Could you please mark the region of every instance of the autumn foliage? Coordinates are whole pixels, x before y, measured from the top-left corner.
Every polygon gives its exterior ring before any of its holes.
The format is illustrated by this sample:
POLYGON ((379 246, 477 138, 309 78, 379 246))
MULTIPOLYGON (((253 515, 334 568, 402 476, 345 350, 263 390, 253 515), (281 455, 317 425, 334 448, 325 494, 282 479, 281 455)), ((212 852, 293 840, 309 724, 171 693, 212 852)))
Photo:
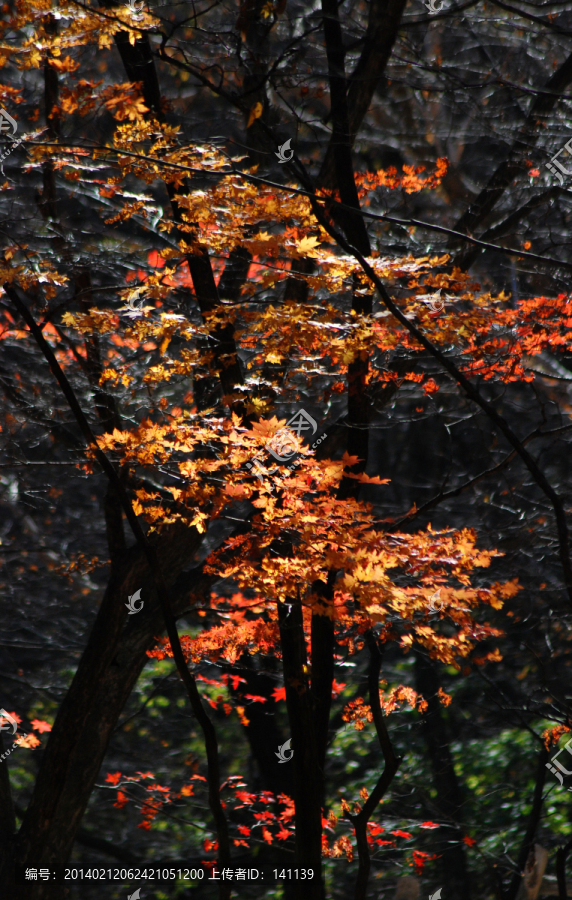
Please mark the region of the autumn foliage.
MULTIPOLYGON (((305 158, 278 183, 257 162, 218 141, 187 142, 169 116, 168 103, 154 104, 145 78, 114 83, 82 76, 81 52, 121 47, 124 63, 163 22, 148 9, 135 19, 128 6, 59 4, 57 29, 48 4, 19 0, 10 14, 9 29, 21 37, 12 47, 2 42, 2 61, 34 75, 47 66, 58 78, 58 92, 44 124, 27 133, 25 174, 64 180, 72 197, 89 196, 90 215, 105 235, 138 234, 130 266, 114 263, 112 248, 104 251, 114 283, 98 290, 85 262, 71 260, 63 229, 53 224, 60 251, 50 255, 38 240, 26 246, 5 236, 0 256, 2 345, 48 365, 65 395, 66 382, 90 420, 86 430, 70 404, 84 442, 78 469, 96 478, 106 460, 120 529, 130 524, 140 554, 149 614, 161 611, 145 649, 147 661, 175 660, 206 740, 207 771, 161 785, 152 772, 106 772, 105 784, 120 815, 130 803, 140 810, 139 828, 149 831, 173 805, 198 804, 212 816, 203 843, 204 863, 212 866, 259 844, 294 847, 301 865, 317 858, 357 860, 366 883, 370 853, 403 847, 411 871, 418 873, 439 856, 414 846, 420 834, 440 827, 430 820, 390 830, 379 819, 379 805, 400 767, 391 745, 392 727, 406 709, 422 720, 429 700, 409 684, 380 680, 382 651, 390 645, 460 671, 497 663, 502 629, 488 620, 520 591, 518 573, 497 581, 485 571, 502 555, 472 527, 439 528, 417 523, 415 506, 399 520, 381 513, 389 479, 374 468, 366 443, 338 445, 329 440, 344 403, 364 430, 375 402, 403 388, 419 414, 459 386, 473 403, 480 385, 530 384, 535 381, 534 358, 571 346, 572 302, 568 294, 513 300, 507 292, 484 287, 447 252, 390 253, 376 236, 385 216, 378 211, 393 191, 408 196, 440 191, 449 161, 439 156, 432 167, 406 166, 351 173, 358 205, 351 211, 370 229, 370 253, 359 251, 343 186, 312 183, 305 158), (210 718, 221 712, 240 729, 250 727, 249 711, 257 705, 280 710, 294 739, 292 794, 254 789, 247 776, 216 771, 217 747, 210 718), (329 720, 335 711, 344 728, 374 726, 379 744, 380 776, 327 809, 324 792, 329 720), (193 626, 173 635, 174 554, 156 552, 181 537, 196 544, 189 556, 203 579, 185 590, 184 613, 193 626), (321 446, 291 431, 291 462, 278 462, 269 451, 295 411, 306 407, 318 423, 321 446), (272 694, 250 693, 243 671, 255 659, 269 660, 281 676, 272 694), (350 682, 351 664, 370 658, 369 688, 350 682), (243 265, 240 289, 231 291, 225 278, 237 259, 243 265)), ((109 642, 119 641, 129 580, 112 557, 118 585, 109 642)), ((22 92, 2 85, 1 100, 17 118, 22 92)), ((264 123, 263 104, 241 108, 248 129, 264 123)), ((108 560, 75 559, 64 574, 89 571, 108 560)), ((41 742, 33 733, 17 740, 30 750, 41 742)), ((21 427, 15 412, 3 425, 11 434, 21 427)), ((52 726, 37 718, 31 724, 40 736, 52 726)), ((445 709, 451 699, 440 687, 436 696, 445 709)))

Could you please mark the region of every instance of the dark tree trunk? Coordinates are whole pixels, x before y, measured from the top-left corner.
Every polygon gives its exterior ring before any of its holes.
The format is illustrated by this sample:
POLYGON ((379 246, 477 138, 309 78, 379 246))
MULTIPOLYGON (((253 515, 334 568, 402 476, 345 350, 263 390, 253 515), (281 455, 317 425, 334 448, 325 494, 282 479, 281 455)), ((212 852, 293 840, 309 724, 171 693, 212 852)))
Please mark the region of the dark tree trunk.
POLYGON ((279 618, 286 697, 293 749, 293 794, 295 805, 295 868, 313 869, 313 879, 298 882, 297 897, 301 900, 326 900, 321 871, 321 825, 323 786, 323 771, 320 766, 319 749, 320 740, 317 734, 317 724, 313 714, 306 644, 304 632, 301 600, 293 598, 288 605, 279 604, 279 618))
POLYGON ((435 664, 419 651, 415 652, 416 689, 423 695, 428 704, 428 709, 422 719, 421 728, 430 759, 437 796, 436 804, 440 814, 449 823, 441 827, 440 834, 442 847, 441 874, 444 894, 447 900, 471 900, 471 882, 468 874, 461 827, 463 799, 450 748, 451 737, 437 694, 440 687, 435 664))
MULTIPOLYGON (((154 636, 163 630, 163 619, 155 598, 150 598, 135 623, 115 622, 116 611, 120 617, 124 598, 149 578, 139 549, 127 553, 121 578, 110 586, 102 603, 76 673, 60 709, 44 752, 33 794, 17 838, 14 859, 21 865, 37 866, 63 865, 67 862, 82 818, 119 716, 143 667, 148 659, 146 652, 155 642, 154 636)), ((187 528, 180 528, 159 542, 165 566, 173 582, 187 561, 192 557, 201 538, 187 528)), ((18 889, 12 884, 11 875, 5 886, 13 900, 42 900, 46 897, 65 895, 48 891, 43 883, 18 889)), ((189 587, 176 593, 179 613, 186 609, 189 587)), ((201 576, 197 572, 197 588, 201 576)), ((9 852, 5 845, 2 852, 9 852)))

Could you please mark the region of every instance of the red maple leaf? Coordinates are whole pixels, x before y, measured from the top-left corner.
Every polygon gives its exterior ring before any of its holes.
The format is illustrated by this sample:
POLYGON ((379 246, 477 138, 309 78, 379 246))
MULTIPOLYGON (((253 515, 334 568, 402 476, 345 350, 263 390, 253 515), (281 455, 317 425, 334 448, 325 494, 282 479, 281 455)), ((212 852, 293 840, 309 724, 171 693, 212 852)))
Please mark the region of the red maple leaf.
POLYGON ((119 790, 117 793, 117 798, 115 803, 113 807, 122 808, 128 803, 129 799, 127 795, 123 791, 119 790))
POLYGON ((108 773, 105 780, 109 783, 116 785, 120 780, 122 776, 121 772, 118 771, 114 773, 108 773))

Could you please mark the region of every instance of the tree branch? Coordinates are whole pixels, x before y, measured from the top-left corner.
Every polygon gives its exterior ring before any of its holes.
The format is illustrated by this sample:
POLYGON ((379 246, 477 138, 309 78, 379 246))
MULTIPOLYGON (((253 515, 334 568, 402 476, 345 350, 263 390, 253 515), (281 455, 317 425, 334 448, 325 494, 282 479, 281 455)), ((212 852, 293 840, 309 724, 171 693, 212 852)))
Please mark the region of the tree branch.
MULTIPOLYGON (((132 46, 127 30, 115 34, 116 44, 129 79, 134 83, 142 83, 143 96, 151 114, 160 122, 166 121, 161 102, 160 88, 149 38, 145 32, 140 33, 132 46)), ((236 386, 243 382, 234 336, 234 326, 230 323, 216 325, 209 333, 209 342, 218 366, 218 372, 224 394, 232 394, 236 386)), ((208 251, 202 247, 198 252, 186 254, 197 302, 203 318, 215 310, 220 309, 220 300, 208 251)), ((182 191, 169 182, 164 182, 170 200, 176 224, 183 222, 183 211, 175 197, 182 191)), ((116 0, 99 0, 100 5, 108 9, 117 6, 116 0)), ((189 234, 178 233, 178 238, 189 243, 189 234)), ((182 189, 192 190, 188 184, 182 189)))
MULTIPOLYGON (((186 664, 162 571, 155 548, 147 539, 135 514, 122 482, 104 452, 100 449, 74 393, 54 354, 28 309, 11 286, 5 283, 4 289, 30 330, 47 361, 89 446, 104 472, 115 488, 135 538, 146 558, 152 573, 177 669, 186 688, 192 709, 203 731, 208 765, 208 781, 209 803, 216 827, 219 846, 219 860, 222 867, 228 865, 230 858, 230 848, 227 820, 220 799, 220 770, 218 756, 218 744, 215 729, 203 706, 195 681, 186 664)), ((221 881, 219 887, 219 899, 226 900, 230 895, 230 886, 221 881)), ((119 620, 122 624, 127 615, 123 609, 119 620)))
MULTIPOLYGON (((499 463, 468 480, 458 487, 445 492, 442 490, 434 497, 421 506, 407 513, 386 529, 389 533, 400 530, 405 522, 415 519, 444 501, 459 496, 468 489, 491 475, 495 474, 507 467, 518 454, 515 449, 499 463)), ((546 432, 542 432, 537 429, 520 441, 523 446, 538 437, 550 437, 571 429, 572 424, 546 432)))
MULTIPOLYGON (((115 399, 102 384, 103 367, 101 361, 99 334, 90 335, 86 334, 84 340, 86 355, 85 369, 93 393, 96 411, 105 430, 111 432, 114 428, 121 429, 121 420, 115 399)), ((125 553, 126 546, 121 503, 117 490, 109 480, 103 504, 109 553, 112 565, 116 565, 125 553)), ((88 270, 82 270, 75 278, 75 298, 79 303, 84 312, 88 314, 91 303, 91 278, 88 270)))
MULTIPOLYGON (((515 256, 537 262, 572 270, 572 262, 565 261, 517 248, 505 247, 499 244, 494 244, 448 227, 413 218, 403 218, 383 213, 374 213, 361 209, 360 215, 371 220, 384 221, 406 228, 418 227, 446 235, 452 238, 482 249, 487 249, 511 256, 515 256)), ((86 145, 74 143, 65 146, 95 149, 108 152, 115 152, 154 164, 203 175, 208 174, 216 178, 222 178, 230 173, 226 170, 222 175, 217 173, 207 173, 203 170, 150 157, 126 150, 116 151, 110 147, 91 143, 86 145)), ((310 198, 317 196, 313 190, 281 184, 270 179, 233 169, 231 173, 255 184, 262 184, 285 192, 310 198)), ((297 267, 292 270, 301 273, 307 270, 303 264, 313 264, 311 260, 297 260, 297 267)), ((333 200, 329 200, 333 209, 345 207, 346 205, 333 200)), ((546 192, 542 198, 550 198, 550 192, 546 192)), ((29 141, 30 145, 39 144, 43 142, 29 141)), ((561 188, 556 188, 556 192, 562 192, 561 188)))
MULTIPOLYGON (((472 233, 491 211, 512 182, 523 170, 522 157, 530 152, 531 147, 535 146, 542 132, 538 125, 539 119, 545 118, 555 105, 561 93, 572 81, 572 54, 570 54, 555 73, 546 82, 544 93, 536 97, 531 106, 525 122, 519 131, 506 158, 497 168, 485 186, 456 224, 455 230, 468 233, 472 233)), ((463 251, 455 260, 454 264, 467 270, 476 257, 475 251, 463 251)))
POLYGON ((353 900, 365 900, 371 862, 367 836, 367 825, 371 816, 388 789, 398 769, 401 760, 395 755, 389 734, 386 727, 381 707, 379 693, 379 677, 381 669, 382 655, 374 632, 370 629, 364 634, 370 655, 370 664, 368 674, 369 701, 378 738, 385 762, 383 772, 358 815, 346 814, 354 826, 359 860, 358 876, 353 900))
MULTIPOLYGON (((405 0, 371 0, 367 28, 361 55, 354 70, 348 77, 347 103, 349 112, 348 123, 350 146, 352 146, 384 72, 400 28, 402 24, 402 17, 406 4, 405 0)), ((334 161, 335 145, 333 133, 320 170, 317 182, 321 187, 332 188, 335 184, 335 166, 334 161)))
POLYGON ((505 419, 498 413, 494 405, 485 400, 478 390, 447 356, 424 335, 403 313, 391 298, 374 269, 358 250, 350 245, 345 239, 331 224, 315 196, 311 201, 314 213, 322 226, 347 253, 352 254, 377 290, 380 297, 385 306, 411 335, 439 362, 442 367, 460 386, 468 398, 480 407, 506 438, 522 460, 538 486, 551 502, 554 511, 558 533, 560 561, 569 598, 572 602, 572 568, 570 557, 569 532, 563 502, 533 458, 524 447, 505 419))

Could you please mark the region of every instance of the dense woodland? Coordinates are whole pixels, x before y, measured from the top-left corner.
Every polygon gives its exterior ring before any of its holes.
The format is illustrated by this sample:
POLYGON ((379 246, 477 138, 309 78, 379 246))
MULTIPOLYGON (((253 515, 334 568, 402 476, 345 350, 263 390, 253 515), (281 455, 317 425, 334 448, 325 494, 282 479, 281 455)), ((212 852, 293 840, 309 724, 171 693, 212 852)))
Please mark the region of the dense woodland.
POLYGON ((569 0, 410 0, 231 0, 132 0, 19 0, 2 5, 0 47, 0 717, 0 891, 7 900, 153 898, 320 900, 537 900, 572 897, 572 631, 570 442, 572 435, 572 142, 572 6, 569 0), (187 867, 312 870, 313 878, 256 885, 227 880, 20 881, 15 869, 187 867))

